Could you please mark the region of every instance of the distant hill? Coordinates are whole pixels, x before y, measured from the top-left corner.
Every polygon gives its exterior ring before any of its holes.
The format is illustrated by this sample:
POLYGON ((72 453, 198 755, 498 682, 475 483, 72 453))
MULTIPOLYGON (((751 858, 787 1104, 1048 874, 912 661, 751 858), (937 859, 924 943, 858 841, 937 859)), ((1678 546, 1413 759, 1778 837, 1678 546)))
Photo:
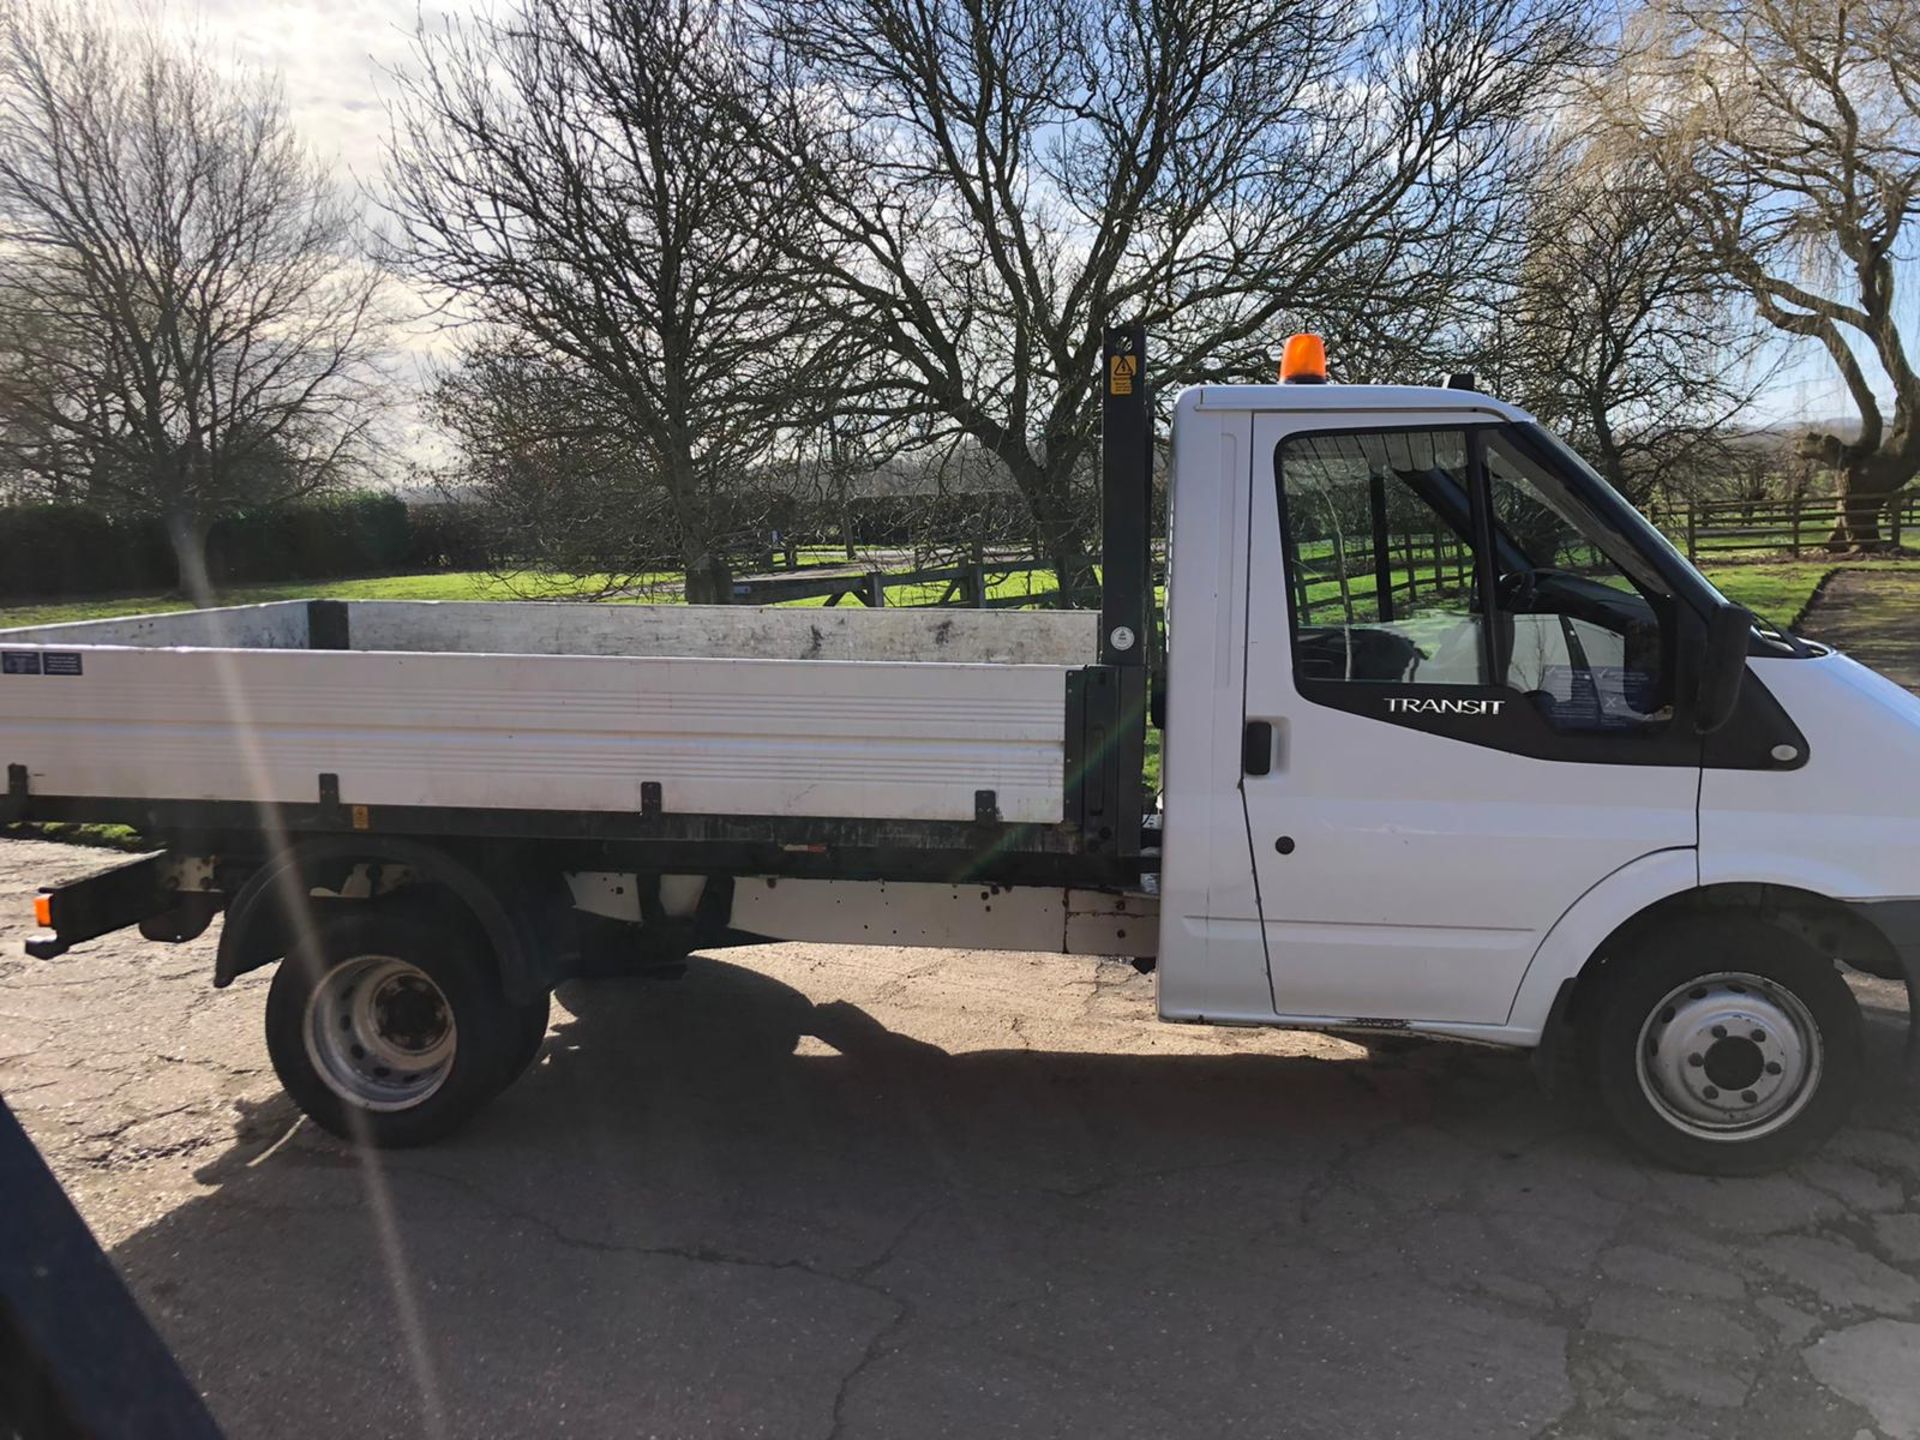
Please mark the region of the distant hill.
POLYGON ((1741 432, 1737 439, 1792 439, 1801 434, 1813 431, 1835 434, 1848 441, 1858 435, 1860 427, 1858 417, 1844 417, 1818 417, 1800 420, 1777 420, 1761 426, 1751 427, 1741 432))

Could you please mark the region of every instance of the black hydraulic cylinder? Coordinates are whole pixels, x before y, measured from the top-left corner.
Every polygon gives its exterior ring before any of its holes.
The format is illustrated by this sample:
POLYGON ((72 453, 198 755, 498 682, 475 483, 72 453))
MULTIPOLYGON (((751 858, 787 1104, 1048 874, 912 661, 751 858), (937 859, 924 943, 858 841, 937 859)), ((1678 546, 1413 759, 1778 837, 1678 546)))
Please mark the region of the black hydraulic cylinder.
POLYGON ((1146 334, 1143 326, 1109 327, 1104 334, 1102 376, 1102 626, 1099 652, 1101 664, 1146 667, 1152 603, 1150 548, 1151 482, 1151 411, 1146 368, 1146 334))
POLYGON ((1079 827, 1087 853, 1132 856, 1140 852, 1153 597, 1150 540, 1152 431, 1143 326, 1108 327, 1102 349, 1102 608, 1098 663, 1068 676, 1066 817, 1079 827))

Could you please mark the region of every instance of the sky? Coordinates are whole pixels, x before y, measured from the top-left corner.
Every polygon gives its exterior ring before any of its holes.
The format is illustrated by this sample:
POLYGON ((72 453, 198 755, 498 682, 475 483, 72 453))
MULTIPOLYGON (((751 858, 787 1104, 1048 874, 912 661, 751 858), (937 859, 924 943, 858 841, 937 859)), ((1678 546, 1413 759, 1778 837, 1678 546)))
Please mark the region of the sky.
MULTIPOLYGON (((434 26, 481 9, 487 0, 198 0, 102 0, 109 10, 137 24, 148 20, 222 68, 242 68, 280 77, 295 129, 315 156, 330 166, 341 184, 371 192, 380 186, 392 71, 407 65, 417 24, 434 26)), ((444 441, 428 424, 413 397, 423 388, 433 361, 452 348, 447 328, 427 315, 425 302, 408 296, 393 363, 404 390, 388 416, 389 458, 400 463, 384 475, 387 483, 405 485, 410 465, 437 466, 448 457, 444 441)))
MULTIPOLYGON (((377 182, 385 124, 384 101, 390 87, 383 73, 406 63, 416 23, 423 18, 431 26, 447 17, 479 9, 478 0, 454 0, 419 7, 411 0, 206 0, 199 5, 171 4, 158 11, 161 28, 178 34, 216 61, 229 60, 282 77, 294 122, 314 152, 356 180, 377 182)), ((115 8, 131 16, 153 13, 141 0, 115 0, 115 8)))
MULTIPOLYGON (((406 65, 416 24, 431 26, 482 9, 488 0, 219 0, 173 0, 156 10, 153 0, 105 0, 128 18, 157 14, 161 28, 175 32, 213 59, 234 61, 280 74, 295 125, 317 155, 335 166, 341 177, 371 188, 379 184, 390 70, 406 65)), ((1796 344, 1785 352, 1787 363, 1761 401, 1755 418, 1762 423, 1844 416, 1852 412, 1844 387, 1821 352, 1811 344, 1796 344)), ((432 328, 415 326, 406 346, 416 370, 446 342, 432 328)), ((417 449, 425 440, 416 429, 408 448, 417 449)))

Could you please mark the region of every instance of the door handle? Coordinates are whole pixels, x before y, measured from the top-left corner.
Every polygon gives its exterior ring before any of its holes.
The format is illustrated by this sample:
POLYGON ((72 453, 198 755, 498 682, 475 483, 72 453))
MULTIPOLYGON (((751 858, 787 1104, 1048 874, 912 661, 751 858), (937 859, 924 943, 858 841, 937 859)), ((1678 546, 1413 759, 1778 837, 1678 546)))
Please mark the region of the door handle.
POLYGON ((1273 728, 1271 722, 1260 720, 1248 720, 1243 731, 1243 750, 1242 759, 1243 771, 1246 775, 1263 776, 1271 773, 1273 748, 1273 728))

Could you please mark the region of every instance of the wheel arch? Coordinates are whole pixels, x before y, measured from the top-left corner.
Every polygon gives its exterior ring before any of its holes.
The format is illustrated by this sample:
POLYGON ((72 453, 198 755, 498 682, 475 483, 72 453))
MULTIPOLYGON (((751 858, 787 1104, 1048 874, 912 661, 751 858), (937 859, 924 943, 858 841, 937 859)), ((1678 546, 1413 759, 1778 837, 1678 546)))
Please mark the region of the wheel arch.
POLYGON ((223 988, 239 976, 282 959, 305 929, 316 924, 314 888, 337 889, 358 865, 403 866, 413 878, 405 888, 376 899, 326 901, 330 904, 427 906, 444 922, 470 924, 492 950, 507 997, 518 1002, 530 1001, 548 992, 564 966, 572 909, 563 878, 542 868, 461 855, 441 847, 400 837, 328 836, 297 841, 272 855, 246 879, 230 900, 216 955, 214 985, 223 988))
POLYGON ((1601 980, 1611 964, 1630 963, 1626 958, 1641 937, 1678 918, 1727 911, 1750 915, 1802 939, 1826 957, 1840 959, 1875 976, 1907 979, 1911 995, 1912 980, 1885 934, 1850 904, 1814 891, 1767 882, 1721 882, 1670 895, 1623 921, 1595 950, 1573 980, 1565 1018, 1572 1022, 1579 1018, 1581 1002, 1601 980))
POLYGON ((1535 951, 1518 987, 1506 1024, 1511 1029, 1544 1037, 1564 1012, 1578 980, 1611 939, 1638 918, 1662 904, 1699 889, 1696 852, 1690 848, 1656 851, 1621 866, 1588 889, 1552 926, 1535 951))
MULTIPOLYGON (((1611 965, 1626 963, 1639 938, 1681 917, 1723 910, 1751 914, 1802 938, 1821 952, 1869 973, 1905 982, 1912 1014, 1920 1017, 1920 977, 1904 962, 1901 951, 1861 907, 1822 892, 1769 879, 1721 879, 1702 885, 1693 876, 1690 852, 1662 852, 1621 868, 1575 904, 1543 941, 1520 987, 1509 1023, 1538 1030, 1546 1044, 1557 1030, 1577 1022, 1611 965)), ((1910 1043, 1920 1030, 1910 1028, 1910 1043)))

